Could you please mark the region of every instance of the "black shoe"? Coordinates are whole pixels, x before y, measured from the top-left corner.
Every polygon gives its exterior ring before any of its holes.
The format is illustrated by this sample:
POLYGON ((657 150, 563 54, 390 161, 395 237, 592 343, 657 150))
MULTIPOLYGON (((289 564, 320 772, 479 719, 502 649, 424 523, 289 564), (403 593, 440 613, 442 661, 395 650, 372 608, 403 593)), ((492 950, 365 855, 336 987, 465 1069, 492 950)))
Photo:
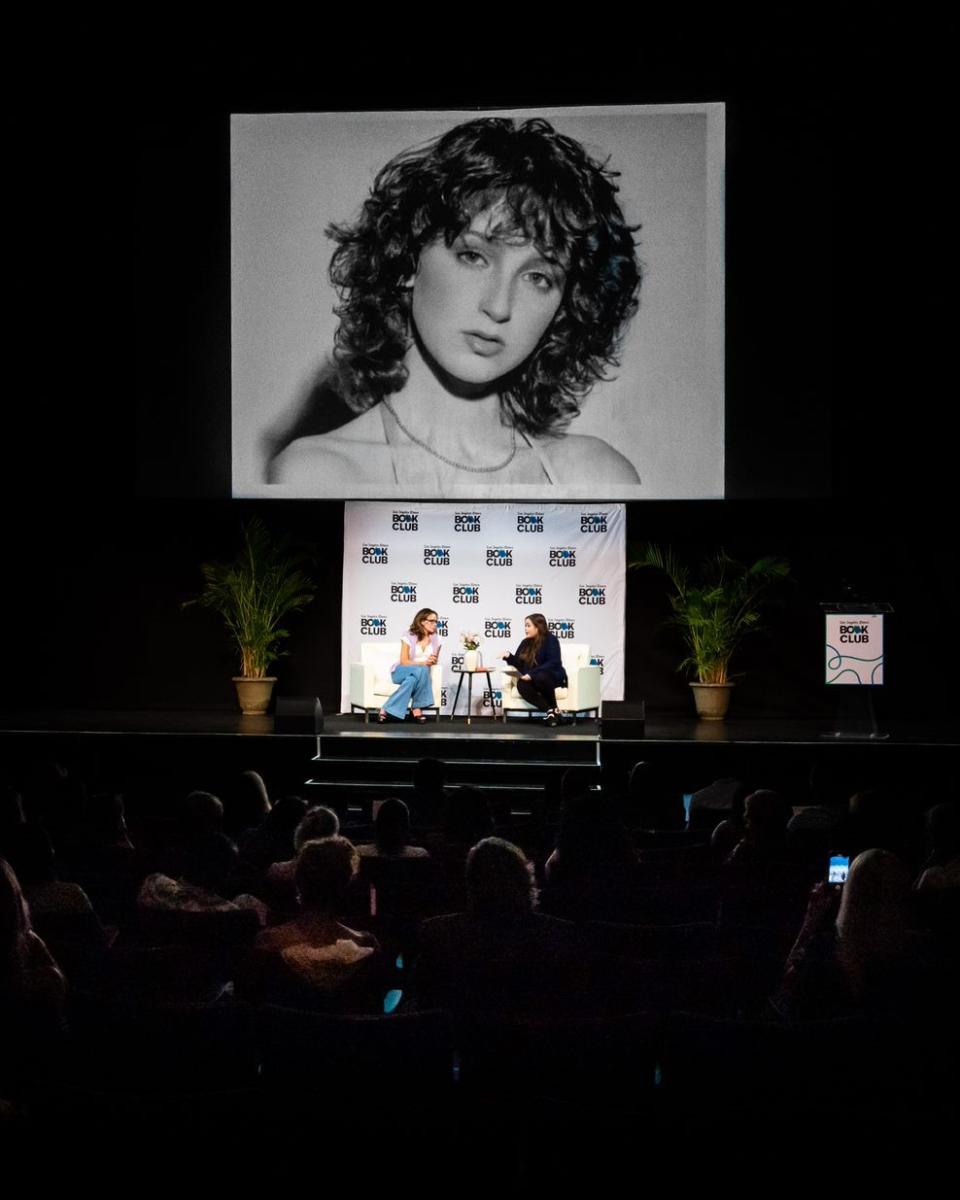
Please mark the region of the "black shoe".
POLYGON ((551 727, 556 727, 558 723, 557 715, 554 711, 549 712, 544 720, 544 725, 551 727))

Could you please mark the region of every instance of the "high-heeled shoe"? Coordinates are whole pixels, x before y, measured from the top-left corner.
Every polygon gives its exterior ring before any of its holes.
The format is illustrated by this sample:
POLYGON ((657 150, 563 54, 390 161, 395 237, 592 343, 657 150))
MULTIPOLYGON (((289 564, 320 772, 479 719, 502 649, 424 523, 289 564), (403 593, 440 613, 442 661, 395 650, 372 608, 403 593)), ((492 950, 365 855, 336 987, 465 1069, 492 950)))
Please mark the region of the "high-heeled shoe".
POLYGON ((389 723, 391 719, 390 715, 385 712, 384 710, 380 710, 378 717, 378 724, 384 724, 389 723))
POLYGON ((557 714, 555 710, 549 710, 544 720, 544 725, 551 727, 555 727, 559 724, 557 714))

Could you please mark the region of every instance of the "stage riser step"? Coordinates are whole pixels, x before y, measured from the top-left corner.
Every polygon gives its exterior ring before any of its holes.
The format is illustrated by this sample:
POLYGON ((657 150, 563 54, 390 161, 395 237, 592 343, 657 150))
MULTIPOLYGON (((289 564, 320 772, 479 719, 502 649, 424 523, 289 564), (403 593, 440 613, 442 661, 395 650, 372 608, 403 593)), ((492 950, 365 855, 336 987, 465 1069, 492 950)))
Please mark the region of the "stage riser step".
MULTIPOLYGON (((375 783, 368 781, 322 781, 311 779, 304 784, 304 797, 310 803, 325 803, 325 796, 347 796, 348 801, 361 798, 376 799, 394 795, 405 800, 413 791, 412 784, 400 782, 389 782, 375 783)), ((473 783, 478 789, 495 800, 499 798, 515 800, 522 808, 525 801, 533 801, 543 796, 543 788, 533 785, 521 785, 473 783)))
POLYGON ((476 760, 482 756, 483 763, 528 763, 533 757, 538 761, 556 761, 564 765, 592 765, 596 763, 598 742, 595 737, 546 739, 501 739, 488 736, 474 739, 454 736, 395 737, 370 735, 357 737, 342 734, 318 737, 318 759, 324 762, 341 759, 361 759, 369 762, 382 759, 415 761, 422 758, 436 758, 448 763, 457 760, 476 760))
MULTIPOLYGON (((447 781, 451 783, 473 782, 479 776, 492 783, 518 785, 534 783, 540 786, 546 778, 559 774, 572 767, 595 766, 594 762, 568 760, 523 762, 511 762, 472 760, 454 760, 446 764, 447 781)), ((318 781, 325 783, 341 780, 364 780, 370 782, 412 782, 417 760, 377 759, 315 759, 313 769, 318 781)))

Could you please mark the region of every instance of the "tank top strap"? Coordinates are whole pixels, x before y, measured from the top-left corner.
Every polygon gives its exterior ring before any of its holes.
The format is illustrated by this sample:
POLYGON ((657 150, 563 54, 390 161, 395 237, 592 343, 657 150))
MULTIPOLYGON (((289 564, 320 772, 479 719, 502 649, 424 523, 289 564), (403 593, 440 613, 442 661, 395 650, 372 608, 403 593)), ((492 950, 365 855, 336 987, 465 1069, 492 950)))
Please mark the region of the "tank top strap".
POLYGON ((548 483, 553 484, 557 483, 556 473, 547 453, 545 449, 537 442, 532 440, 522 431, 518 430, 522 440, 533 453, 539 462, 548 483))
POLYGON ((377 406, 379 410, 386 442, 390 449, 390 460, 392 476, 392 483, 400 484, 396 454, 396 448, 399 438, 398 426, 395 418, 385 405, 381 403, 377 406))

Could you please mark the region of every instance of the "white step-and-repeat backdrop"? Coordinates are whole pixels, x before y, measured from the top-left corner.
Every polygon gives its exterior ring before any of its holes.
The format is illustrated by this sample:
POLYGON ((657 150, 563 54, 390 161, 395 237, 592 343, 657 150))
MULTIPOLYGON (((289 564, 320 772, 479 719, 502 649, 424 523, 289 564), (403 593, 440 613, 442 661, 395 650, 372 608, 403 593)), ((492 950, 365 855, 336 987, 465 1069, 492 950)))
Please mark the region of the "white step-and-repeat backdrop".
MULTIPOLYGON (((420 504, 404 505, 376 502, 348 502, 345 506, 342 629, 341 709, 349 710, 349 666, 360 659, 360 643, 374 640, 394 645, 399 659, 399 641, 419 609, 430 606, 438 613, 444 685, 440 711, 450 712, 463 653, 461 633, 479 633, 484 665, 496 664, 502 651, 513 651, 523 638, 524 616, 541 611, 560 642, 587 643, 603 674, 603 699, 622 700, 624 684, 625 510, 623 505, 420 504)), ((473 693, 474 714, 490 714, 490 695, 478 686, 473 693)), ((500 687, 500 674, 490 677, 495 690, 500 687)), ((457 713, 465 712, 465 687, 457 713)))

